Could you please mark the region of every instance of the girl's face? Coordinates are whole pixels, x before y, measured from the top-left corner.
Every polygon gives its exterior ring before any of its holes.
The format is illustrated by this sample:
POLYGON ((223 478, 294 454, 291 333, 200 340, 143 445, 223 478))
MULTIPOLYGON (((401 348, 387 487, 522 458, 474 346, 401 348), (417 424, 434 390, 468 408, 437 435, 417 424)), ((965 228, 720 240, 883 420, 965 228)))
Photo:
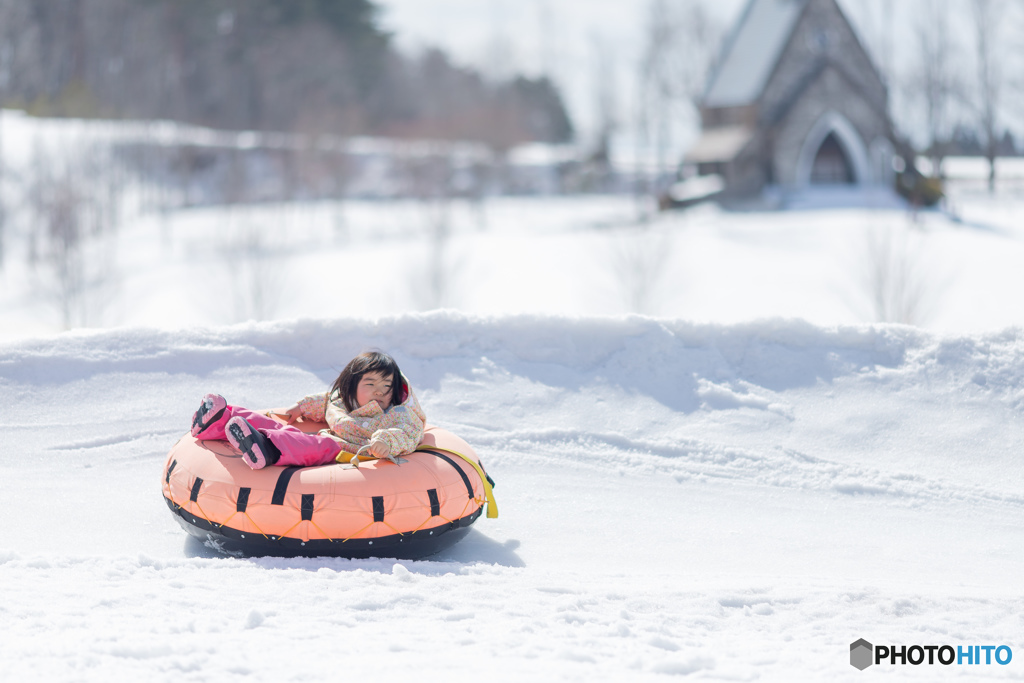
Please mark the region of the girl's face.
POLYGON ((371 372, 362 376, 357 386, 356 395, 356 402, 360 408, 372 401, 376 400, 382 410, 387 410, 390 405, 392 396, 392 377, 386 377, 380 372, 371 372))

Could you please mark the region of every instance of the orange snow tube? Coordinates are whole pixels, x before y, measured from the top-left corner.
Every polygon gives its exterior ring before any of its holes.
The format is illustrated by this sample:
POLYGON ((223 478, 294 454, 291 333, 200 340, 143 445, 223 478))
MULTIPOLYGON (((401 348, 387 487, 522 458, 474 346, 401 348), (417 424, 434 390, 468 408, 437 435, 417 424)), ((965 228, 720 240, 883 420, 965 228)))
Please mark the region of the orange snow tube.
MULTIPOLYGON (((498 516, 490 482, 473 450, 463 440, 442 429, 428 425, 418 451, 405 455, 399 466, 386 460, 366 461, 358 469, 337 464, 314 467, 269 467, 252 471, 227 441, 202 441, 186 434, 170 451, 162 478, 163 497, 183 529, 212 548, 231 555, 382 557, 414 559, 438 553, 464 537, 486 506, 489 518, 498 516)), ((312 433, 326 426, 321 423, 299 422, 297 426, 312 433)))

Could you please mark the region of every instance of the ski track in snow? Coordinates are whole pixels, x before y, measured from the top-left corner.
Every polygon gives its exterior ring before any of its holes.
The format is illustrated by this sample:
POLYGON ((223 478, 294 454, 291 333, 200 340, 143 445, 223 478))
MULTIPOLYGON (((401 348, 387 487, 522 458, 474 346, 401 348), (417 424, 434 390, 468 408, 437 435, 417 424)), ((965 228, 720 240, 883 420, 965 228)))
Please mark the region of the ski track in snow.
POLYGON ((496 434, 473 433, 473 442, 480 448, 499 454, 490 458, 496 462, 504 462, 500 455, 507 453, 511 458, 529 460, 538 466, 549 460, 569 461, 576 465, 609 471, 638 470, 646 474, 667 474, 679 481, 710 478, 740 481, 768 486, 830 490, 849 495, 886 495, 910 504, 928 501, 960 501, 965 503, 998 502, 1024 508, 1024 494, 1000 493, 978 486, 905 472, 889 472, 820 459, 795 451, 776 447, 769 452, 758 452, 688 439, 659 442, 631 439, 618 434, 568 432, 554 429, 544 432, 516 432, 496 434))

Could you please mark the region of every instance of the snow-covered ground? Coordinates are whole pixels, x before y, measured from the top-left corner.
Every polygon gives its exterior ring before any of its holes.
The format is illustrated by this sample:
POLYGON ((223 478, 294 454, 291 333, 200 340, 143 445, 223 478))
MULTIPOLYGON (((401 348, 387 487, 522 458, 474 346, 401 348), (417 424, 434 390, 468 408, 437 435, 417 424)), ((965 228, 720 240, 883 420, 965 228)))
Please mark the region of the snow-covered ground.
POLYGON ((495 680, 660 680, 667 674, 691 674, 699 680, 859 680, 847 657, 849 644, 862 636, 875 644, 1009 645, 1017 655, 1008 666, 903 667, 899 673, 923 680, 959 675, 973 680, 1021 678, 1023 552, 1024 340, 1019 330, 983 335, 938 335, 903 326, 822 328, 798 321, 711 325, 641 318, 481 317, 439 312, 363 320, 341 318, 169 331, 133 329, 68 333, 0 345, 1 477, 6 482, 0 512, 0 658, 6 680, 274 681, 366 677, 390 680, 486 677, 495 680), (327 384, 347 358, 367 345, 390 349, 416 385, 430 419, 462 435, 482 453, 498 483, 499 519, 481 519, 465 541, 428 561, 220 558, 185 536, 160 499, 159 481, 166 452, 185 429, 200 394, 214 389, 245 405, 273 406, 327 384))
MULTIPOLYGON (((428 233, 437 208, 408 203, 361 202, 185 211, 163 218, 143 216, 122 227, 116 241, 98 245, 114 263, 90 259, 85 266, 106 275, 107 285, 85 295, 93 326, 139 325, 173 327, 241 322, 251 317, 275 319, 345 315, 372 316, 443 307, 479 314, 619 315, 631 312, 706 322, 737 322, 771 317, 798 318, 822 325, 876 322, 874 298, 879 290, 912 308, 910 318, 893 318, 938 331, 984 331, 1024 324, 1024 274, 1024 198, 988 199, 966 193, 952 200, 960 221, 942 212, 921 212, 916 220, 904 209, 820 208, 785 212, 725 213, 712 206, 659 216, 647 225, 637 225, 635 203, 627 197, 511 198, 489 200, 482 209, 458 202, 448 208, 452 235, 437 248, 428 233)), ((61 331, 59 300, 53 293, 54 272, 45 264, 31 268, 17 239, 9 239, 7 259, 0 274, 0 339, 61 331)))
MULTIPOLYGON (((821 326, 897 320, 940 332, 982 332, 1024 324, 1024 251, 1024 166, 1019 159, 1001 160, 999 192, 993 197, 984 192, 985 166, 978 160, 951 159, 945 165, 954 178, 946 210, 911 213, 883 190, 818 192, 788 197, 792 211, 723 212, 711 204, 637 220, 647 209, 629 196, 492 198, 480 203, 349 201, 154 212, 150 207, 154 192, 126 185, 117 230, 86 241, 82 279, 99 281, 74 301, 74 319, 92 326, 156 326, 165 328, 299 317, 373 316, 446 308, 477 314, 619 315, 637 313, 702 322, 732 323, 777 317, 798 318, 821 326)), ((58 332, 63 328, 57 270, 46 257, 45 217, 32 209, 34 158, 40 148, 56 155, 104 139, 138 133, 131 127, 69 121, 39 121, 4 111, 0 122, 7 172, 2 181, 7 203, 0 275, 0 340, 58 332), (28 257, 33 231, 39 258, 33 266, 28 257)), ((70 184, 69 193, 94 198, 108 190, 100 170, 71 167, 72 179, 95 175, 101 182, 70 184)), ((161 124, 161 136, 201 140, 201 130, 161 124)))
POLYGON ((1024 529, 1024 302, 1024 213, 1015 179, 993 198, 963 181, 946 211, 911 214, 887 201, 849 209, 837 195, 793 198, 801 210, 738 214, 705 206, 638 225, 630 198, 491 199, 482 207, 451 204, 447 239, 429 237, 443 207, 401 203, 349 203, 185 211, 160 217, 128 210, 118 232, 88 247, 106 282, 86 303, 96 328, 62 332, 48 267, 29 267, 27 212, 13 205, 0 286, 0 679, 61 681, 388 680, 658 680, 684 674, 698 680, 854 680, 887 673, 918 679, 1024 679, 1024 529), (428 561, 222 558, 185 536, 161 501, 159 480, 167 453, 207 390, 253 408, 280 405, 329 384, 351 356, 369 346, 391 350, 416 387, 429 418, 473 443, 497 481, 498 520, 480 518, 465 541, 428 561), (879 645, 1008 645, 1015 654, 1010 664, 851 668, 848 645, 860 637, 879 645), (919 326, 876 324, 872 298, 880 291, 919 326))

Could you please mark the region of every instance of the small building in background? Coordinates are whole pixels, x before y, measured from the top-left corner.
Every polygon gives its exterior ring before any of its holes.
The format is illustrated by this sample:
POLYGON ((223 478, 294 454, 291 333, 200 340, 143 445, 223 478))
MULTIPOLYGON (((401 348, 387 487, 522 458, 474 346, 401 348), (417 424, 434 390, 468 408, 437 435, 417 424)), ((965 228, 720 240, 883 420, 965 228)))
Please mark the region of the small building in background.
POLYGON ((722 200, 740 201, 762 196, 767 188, 777 188, 784 193, 817 185, 840 186, 893 185, 894 134, 888 111, 888 92, 880 74, 835 0, 749 0, 738 22, 727 37, 701 102, 702 135, 684 157, 684 165, 701 176, 718 175, 722 181, 722 200))

